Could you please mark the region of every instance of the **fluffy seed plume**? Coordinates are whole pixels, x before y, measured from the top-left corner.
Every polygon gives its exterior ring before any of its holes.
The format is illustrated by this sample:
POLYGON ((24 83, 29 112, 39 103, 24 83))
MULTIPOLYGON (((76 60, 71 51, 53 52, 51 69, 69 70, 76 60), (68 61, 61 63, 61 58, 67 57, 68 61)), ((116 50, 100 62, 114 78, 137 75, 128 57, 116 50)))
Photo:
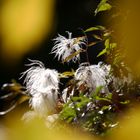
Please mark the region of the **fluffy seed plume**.
MULTIPOLYGON (((72 37, 72 33, 68 32, 67 32, 68 34, 68 38, 65 37, 59 34, 57 35, 59 36, 54 39, 55 43, 53 44, 55 44, 53 48, 52 49, 51 53, 54 53, 56 58, 57 56, 59 61, 60 60, 62 60, 60 61, 65 62, 68 57, 73 54, 80 51, 81 50, 82 52, 82 45, 86 45, 85 37, 73 38, 72 37)), ((75 62, 80 59, 80 57, 79 53, 77 54, 74 55, 74 56, 67 60, 68 63, 71 59, 74 63, 75 62)))
POLYGON ((79 85, 83 83, 85 83, 91 90, 95 90, 97 87, 102 86, 103 86, 102 92, 107 93, 109 92, 107 85, 109 83, 109 79, 108 77, 110 69, 110 66, 103 64, 101 62, 97 65, 83 66, 85 65, 83 65, 78 68, 75 73, 75 79, 79 81, 79 85))
POLYGON ((28 69, 28 70, 22 73, 22 77, 25 76, 25 78, 24 83, 26 84, 26 88, 29 93, 30 93, 32 97, 31 96, 30 104, 35 111, 41 116, 50 115, 48 114, 55 113, 56 104, 58 96, 59 80, 58 75, 59 75, 57 71, 55 70, 47 69, 45 68, 43 63, 37 60, 29 60, 33 63, 27 65, 32 67, 28 69))

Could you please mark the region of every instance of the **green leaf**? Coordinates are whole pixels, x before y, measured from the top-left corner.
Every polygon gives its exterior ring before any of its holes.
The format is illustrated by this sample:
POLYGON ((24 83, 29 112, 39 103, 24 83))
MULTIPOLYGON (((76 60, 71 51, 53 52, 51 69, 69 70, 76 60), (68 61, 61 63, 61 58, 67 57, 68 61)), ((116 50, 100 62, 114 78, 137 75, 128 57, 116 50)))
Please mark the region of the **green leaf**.
POLYGON ((111 103, 111 100, 106 98, 101 98, 103 97, 96 96, 96 98, 94 99, 101 101, 106 101, 111 103))
POLYGON ((113 49, 117 47, 117 43, 110 43, 110 39, 108 37, 105 41, 104 46, 105 44, 105 49, 104 49, 99 53, 97 57, 101 57, 100 56, 105 54, 109 55, 113 49))
POLYGON ((105 37, 110 37, 111 36, 111 32, 107 32, 102 35, 105 37))
POLYGON ((60 74, 59 77, 62 78, 68 78, 72 76, 74 76, 75 71, 72 69, 72 71, 66 71, 60 74))
POLYGON ((99 57, 107 53, 110 48, 110 41, 111 40, 107 39, 105 41, 105 49, 104 49, 96 56, 99 57))
POLYGON ((85 30, 85 32, 89 32, 99 30, 105 30, 106 28, 102 26, 94 26, 96 27, 92 27, 85 30))
POLYGON ((110 108, 110 106, 103 106, 101 109, 101 111, 109 110, 110 108))
POLYGON ((89 101, 90 103, 90 99, 88 97, 82 96, 80 97, 73 97, 72 100, 77 103, 75 103, 76 107, 77 108, 81 108, 85 106, 89 101))
POLYGON ((110 39, 106 39, 105 42, 105 49, 109 49, 110 47, 110 39))
POLYGON ((113 7, 108 3, 106 2, 109 0, 101 0, 101 1, 97 7, 97 9, 95 11, 95 17, 99 12, 103 11, 106 11, 111 9, 113 7))
POLYGON ((108 93, 106 96, 106 98, 111 100, 112 98, 112 93, 108 93))
POLYGON ((65 103, 64 107, 60 113, 60 116, 59 116, 61 120, 65 120, 69 123, 76 117, 76 113, 75 109, 69 106, 71 102, 70 102, 66 104, 65 103))
POLYGON ((108 50, 104 49, 96 56, 99 57, 105 54, 107 51, 108 50))
POLYGON ((102 40, 103 40, 99 35, 93 34, 93 37, 96 39, 101 41, 102 40))
POLYGON ((125 100, 127 101, 121 101, 120 104, 124 104, 123 105, 131 103, 130 102, 130 100, 125 100))

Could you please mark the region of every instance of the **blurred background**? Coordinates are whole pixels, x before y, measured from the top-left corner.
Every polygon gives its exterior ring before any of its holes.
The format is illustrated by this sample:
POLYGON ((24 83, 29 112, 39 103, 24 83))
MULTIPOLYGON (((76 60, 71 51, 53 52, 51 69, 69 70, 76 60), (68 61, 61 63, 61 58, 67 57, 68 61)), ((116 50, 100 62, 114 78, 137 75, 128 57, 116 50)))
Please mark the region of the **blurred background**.
MULTIPOLYGON (((94 25, 97 25, 101 23, 102 16, 94 17, 94 11, 96 7, 99 2, 98 0, 66 0, 25 0, 1 0, 0 9, 1 9, 0 18, 0 49, 0 68, 1 66, 0 73, 0 87, 3 83, 10 82, 12 78, 18 80, 20 73, 26 70, 25 64, 29 63, 28 58, 33 59, 37 59, 45 63, 46 67, 58 69, 56 70, 61 71, 68 70, 71 65, 64 65, 57 61, 57 59, 54 59, 54 55, 50 55, 51 48, 53 47, 53 43, 52 39, 56 37, 58 33, 62 34, 63 36, 67 35, 65 31, 69 31, 72 32, 74 37, 83 35, 82 30, 86 29, 94 25)), ((93 63, 97 63, 99 60, 95 57, 101 49, 98 46, 93 49, 91 55, 93 63)))

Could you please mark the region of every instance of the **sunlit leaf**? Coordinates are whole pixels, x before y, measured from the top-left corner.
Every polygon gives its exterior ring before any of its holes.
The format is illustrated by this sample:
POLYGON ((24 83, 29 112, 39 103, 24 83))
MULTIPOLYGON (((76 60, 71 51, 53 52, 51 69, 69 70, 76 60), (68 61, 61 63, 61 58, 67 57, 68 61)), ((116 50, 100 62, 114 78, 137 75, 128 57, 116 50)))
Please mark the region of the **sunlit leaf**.
POLYGON ((131 103, 130 102, 130 100, 124 100, 126 101, 121 101, 120 104, 124 104, 123 105, 131 103))
POLYGON ((111 34, 111 32, 107 32, 102 35, 105 37, 109 37, 111 34))
POLYGON ((108 39, 106 39, 105 44, 105 48, 108 49, 110 48, 110 40, 108 39))
MULTIPOLYGON (((111 40, 107 39, 105 41, 105 49, 104 49, 96 56, 99 57, 107 53, 108 53, 108 52, 110 49, 110 41, 111 40)), ((113 46, 114 46, 114 45, 113 44, 113 46)))
POLYGON ((107 50, 106 52, 106 49, 104 49, 96 56, 99 57, 103 55, 106 54, 107 50))
POLYGON ((102 98, 98 96, 97 95, 95 99, 101 101, 106 101, 111 103, 111 100, 106 98, 102 98))
POLYGON ((75 109, 68 105, 71 103, 66 103, 68 104, 65 104, 63 109, 60 113, 60 119, 65 120, 69 123, 76 117, 76 113, 75 109))
POLYGON ((73 71, 67 71, 60 74, 60 78, 68 78, 75 75, 73 74, 75 73, 73 69, 71 70, 73 71))
POLYGON ((103 40, 99 35, 93 34, 93 37, 98 40, 103 40))
POLYGON ((101 1, 98 6, 96 10, 95 9, 95 14, 96 16, 99 12, 104 11, 110 10, 112 7, 109 3, 106 2, 109 0, 101 0, 101 1))
POLYGON ((90 99, 84 96, 79 96, 81 97, 74 97, 71 99, 77 103, 75 104, 77 108, 81 108, 85 106, 89 101, 90 103, 90 99))
POLYGON ((100 109, 103 111, 105 110, 109 110, 110 108, 110 106, 104 106, 100 109))
POLYGON ((89 32, 99 30, 103 30, 107 29, 103 26, 94 26, 96 27, 91 27, 85 30, 85 32, 89 32))

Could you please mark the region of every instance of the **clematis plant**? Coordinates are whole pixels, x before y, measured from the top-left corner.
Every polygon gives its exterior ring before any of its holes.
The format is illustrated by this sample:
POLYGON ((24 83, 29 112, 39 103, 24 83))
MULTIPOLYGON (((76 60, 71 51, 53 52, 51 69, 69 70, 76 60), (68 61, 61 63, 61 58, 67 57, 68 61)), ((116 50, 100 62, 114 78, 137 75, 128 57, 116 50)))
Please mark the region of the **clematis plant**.
MULTIPOLYGON (((57 57, 59 61, 67 63, 74 62, 74 63, 78 61, 77 67, 75 70, 63 72, 61 73, 54 69, 46 68, 42 62, 38 60, 30 60, 31 63, 26 66, 30 66, 26 71, 22 73, 21 78, 24 78, 24 86, 17 83, 15 81, 11 84, 6 84, 1 88, 9 94, 0 96, 0 100, 4 100, 5 101, 11 99, 11 103, 9 108, 5 110, 0 112, 0 115, 5 115, 13 109, 18 105, 28 100, 28 103, 31 108, 31 110, 25 113, 22 118, 23 121, 28 122, 32 120, 33 118, 38 117, 43 119, 47 127, 52 128, 54 122, 61 121, 78 126, 84 130, 92 133, 98 135, 103 135, 114 128, 118 126, 119 122, 118 123, 117 117, 135 100, 140 97, 139 93, 140 91, 140 85, 131 74, 131 70, 127 67, 117 45, 113 40, 111 36, 111 31, 102 26, 97 26, 86 29, 84 32, 84 36, 72 37, 72 33, 67 31, 68 37, 63 36, 59 34, 54 40, 53 38, 54 44, 50 53, 56 55, 53 57, 57 57), (107 60, 94 65, 89 63, 88 56, 88 51, 89 47, 93 47, 100 42, 105 48, 99 53, 97 57, 106 56, 107 60), (80 53, 85 52, 85 53, 88 62, 80 64, 80 53), (61 78, 68 78, 67 82, 62 83, 64 88, 60 89, 61 78), (89 37, 88 33, 92 34, 92 41, 87 41, 89 37), (101 32, 98 34, 94 31, 101 32)), ((107 0, 101 0, 95 12, 96 16, 101 11, 109 10, 112 8, 107 0)))

